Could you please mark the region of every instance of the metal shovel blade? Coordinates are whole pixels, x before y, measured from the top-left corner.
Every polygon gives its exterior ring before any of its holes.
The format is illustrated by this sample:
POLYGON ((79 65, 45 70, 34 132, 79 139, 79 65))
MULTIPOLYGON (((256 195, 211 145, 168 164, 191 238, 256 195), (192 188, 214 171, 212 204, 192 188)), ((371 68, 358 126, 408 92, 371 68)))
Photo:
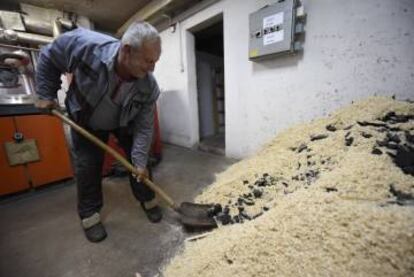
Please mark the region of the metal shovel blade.
POLYGON ((213 228, 217 227, 216 222, 212 216, 209 216, 209 210, 214 206, 210 204, 198 204, 187 202, 182 202, 177 211, 180 215, 181 223, 187 227, 196 228, 213 228))

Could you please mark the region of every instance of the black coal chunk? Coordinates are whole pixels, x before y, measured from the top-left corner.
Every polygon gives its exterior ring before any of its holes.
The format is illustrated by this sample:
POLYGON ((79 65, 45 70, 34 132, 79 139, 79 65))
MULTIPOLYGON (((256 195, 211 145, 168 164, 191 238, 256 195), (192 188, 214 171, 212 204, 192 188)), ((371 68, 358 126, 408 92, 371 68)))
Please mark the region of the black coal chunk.
POLYGON ((304 150, 307 149, 307 145, 306 144, 302 144, 297 148, 297 152, 300 153, 304 150))
POLYGON ((395 154, 389 154, 392 158, 395 165, 399 167, 405 174, 408 174, 414 176, 414 147, 409 147, 411 146, 407 145, 404 147, 400 147, 397 149, 395 154))
POLYGON ((251 206, 255 204, 256 203, 252 200, 248 199, 243 199, 243 201, 246 205, 251 206))
POLYGON ((305 171, 305 176, 308 178, 314 178, 318 176, 319 175, 319 171, 315 170, 310 170, 306 172, 305 171))
POLYGON ((381 117, 381 120, 386 122, 387 121, 388 121, 396 115, 397 114, 393 111, 390 111, 392 112, 388 112, 382 119, 381 117))
POLYGON ((328 135, 326 134, 320 134, 316 135, 311 135, 310 140, 313 141, 324 139, 328 137, 328 135))
POLYGON ((254 219, 264 214, 262 213, 264 212, 260 212, 256 214, 251 217, 253 219, 254 219))
POLYGON ((269 207, 265 206, 263 208, 264 211, 268 211, 269 209, 269 207))
POLYGON ((412 119, 414 119, 414 116, 412 115, 408 115, 396 114, 396 113, 392 111, 388 113, 380 120, 387 122, 391 124, 399 123, 403 123, 407 122, 412 119))
POLYGON ((371 138, 373 135, 366 132, 361 132, 361 135, 365 138, 371 138))
POLYGON ((400 147, 399 144, 393 141, 390 141, 386 146, 387 148, 392 149, 398 149, 400 147))
POLYGON ((352 137, 348 137, 346 138, 345 139, 345 145, 347 146, 351 146, 353 144, 354 140, 354 138, 352 137))
POLYGON ((392 141, 396 143, 400 143, 401 141, 400 136, 399 138, 398 134, 387 133, 387 139, 388 137, 389 141, 392 141))
POLYGON ((383 127, 388 127, 386 123, 382 122, 366 121, 357 121, 357 123, 361 126, 366 126, 383 127))
POLYGON ((256 188, 253 190, 253 194, 255 198, 260 198, 262 196, 263 192, 261 189, 256 188))
POLYGON ((378 141, 377 139, 376 144, 379 146, 384 147, 388 145, 389 141, 389 140, 387 137, 385 138, 381 141, 378 141))
POLYGON ((337 192, 338 190, 336 188, 328 187, 326 189, 327 192, 337 192))
POLYGON ((218 204, 214 204, 214 206, 208 209, 207 214, 210 218, 211 217, 215 216, 222 212, 222 207, 221 205, 217 203, 218 204))
POLYGON ((266 179, 264 178, 260 178, 256 180, 255 185, 261 187, 267 186, 266 185, 266 179))
POLYGON ((239 214, 239 216, 241 216, 246 219, 249 220, 253 219, 251 218, 252 217, 248 215, 245 211, 241 211, 239 214))
POLYGON ((332 124, 330 124, 326 126, 326 129, 331 132, 334 132, 338 129, 332 124))
POLYGON ((249 181, 247 180, 243 180, 243 184, 249 184, 249 181))
POLYGON ((351 125, 344 127, 343 130, 349 130, 353 127, 352 123, 351 125))
POLYGON ((405 133, 406 141, 410 143, 414 144, 414 132, 412 135, 409 131, 405 131, 405 133))
POLYGON ((219 213, 217 216, 217 220, 221 222, 224 225, 226 225, 232 222, 231 216, 229 214, 219 213))
POLYGON ((377 155, 382 155, 382 151, 379 149, 375 147, 374 147, 372 151, 371 152, 372 154, 377 155))
POLYGON ((393 184, 391 184, 389 188, 389 192, 399 200, 414 200, 414 195, 413 195, 409 193, 405 193, 396 189, 395 188, 393 184))

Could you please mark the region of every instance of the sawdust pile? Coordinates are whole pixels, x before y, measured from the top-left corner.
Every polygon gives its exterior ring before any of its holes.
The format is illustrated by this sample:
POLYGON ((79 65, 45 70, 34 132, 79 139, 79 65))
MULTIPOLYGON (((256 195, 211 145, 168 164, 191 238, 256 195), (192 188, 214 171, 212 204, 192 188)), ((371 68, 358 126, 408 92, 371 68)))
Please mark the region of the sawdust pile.
POLYGON ((217 181, 200 195, 196 200, 203 203, 220 203, 223 208, 216 217, 224 224, 203 239, 187 242, 184 248, 164 269, 164 276, 310 276, 328 275, 337 276, 414 276, 414 104, 381 97, 374 97, 351 105, 326 118, 292 128, 280 134, 255 156, 237 163, 217 177, 217 181))

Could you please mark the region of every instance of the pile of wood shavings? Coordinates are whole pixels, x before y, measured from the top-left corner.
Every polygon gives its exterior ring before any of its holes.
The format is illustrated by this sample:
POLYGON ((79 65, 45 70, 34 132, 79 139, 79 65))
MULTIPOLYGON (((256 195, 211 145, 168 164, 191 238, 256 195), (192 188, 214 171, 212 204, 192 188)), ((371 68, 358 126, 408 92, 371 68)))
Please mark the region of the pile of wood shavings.
POLYGON ((412 202, 414 194, 414 178, 411 164, 414 148, 414 104, 380 97, 373 97, 344 108, 330 117, 292 128, 279 135, 254 157, 239 162, 217 177, 217 181, 203 192, 196 200, 202 203, 219 203, 228 208, 230 219, 240 215, 239 206, 244 206, 244 212, 254 219, 240 221, 220 227, 204 238, 199 240, 188 242, 183 249, 164 269, 164 276, 276 276, 321 275, 408 276, 414 274, 414 206, 412 202), (248 195, 253 189, 257 189, 262 179, 271 178, 268 185, 259 187, 263 193, 258 197, 248 195), (395 159, 403 149, 408 149, 404 166, 396 166, 395 159), (254 205, 247 206, 237 200, 244 197, 253 201, 254 205))

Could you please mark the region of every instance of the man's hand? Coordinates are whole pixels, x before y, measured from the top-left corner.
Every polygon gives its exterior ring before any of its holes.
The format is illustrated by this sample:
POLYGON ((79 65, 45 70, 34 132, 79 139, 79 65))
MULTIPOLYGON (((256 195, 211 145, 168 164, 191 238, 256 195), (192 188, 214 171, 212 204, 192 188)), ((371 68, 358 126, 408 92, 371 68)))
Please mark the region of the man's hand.
POLYGON ((37 109, 49 110, 49 111, 54 108, 57 108, 58 106, 57 102, 53 100, 49 100, 37 99, 35 102, 35 107, 39 108, 37 109))
POLYGON ((144 168, 137 166, 136 168, 139 174, 140 175, 137 175, 133 174, 133 178, 134 176, 138 182, 142 182, 143 180, 144 179, 140 177, 142 177, 149 178, 149 174, 147 169, 145 168, 144 168))

